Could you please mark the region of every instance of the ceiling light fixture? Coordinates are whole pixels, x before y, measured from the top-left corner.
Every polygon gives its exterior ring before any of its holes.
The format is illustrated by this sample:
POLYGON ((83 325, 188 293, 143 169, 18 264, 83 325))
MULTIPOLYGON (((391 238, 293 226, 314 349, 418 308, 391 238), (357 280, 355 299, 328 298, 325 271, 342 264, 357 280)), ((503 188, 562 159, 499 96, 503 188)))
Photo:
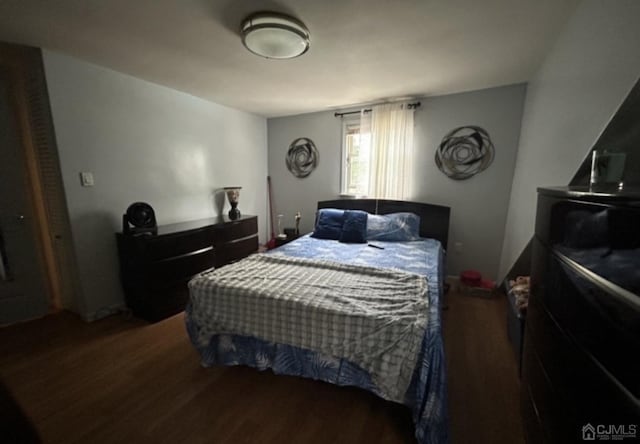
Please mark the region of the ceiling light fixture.
POLYGON ((303 54, 309 49, 310 41, 309 31, 301 21, 284 14, 269 12, 259 12, 249 16, 242 22, 241 29, 242 41, 245 47, 254 54, 271 59, 288 59, 297 57, 303 54))

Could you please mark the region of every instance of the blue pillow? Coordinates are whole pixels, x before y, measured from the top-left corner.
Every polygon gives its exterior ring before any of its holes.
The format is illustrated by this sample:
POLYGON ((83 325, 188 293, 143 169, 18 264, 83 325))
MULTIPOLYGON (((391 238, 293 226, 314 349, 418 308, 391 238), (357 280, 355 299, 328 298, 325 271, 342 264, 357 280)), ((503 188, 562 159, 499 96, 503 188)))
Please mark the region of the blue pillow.
POLYGON ((345 210, 344 215, 344 220, 341 233, 339 240, 340 242, 349 243, 366 243, 367 224, 368 212, 357 210, 345 210))
POLYGON ((420 239, 419 233, 420 225, 420 217, 412 213, 393 213, 385 215, 369 215, 367 223, 367 232, 366 236, 367 240, 390 241, 412 241, 420 239))
POLYGON ((311 237, 323 239, 339 240, 342 232, 342 228, 344 220, 344 210, 334 209, 320 209, 318 213, 318 217, 314 231, 311 237))

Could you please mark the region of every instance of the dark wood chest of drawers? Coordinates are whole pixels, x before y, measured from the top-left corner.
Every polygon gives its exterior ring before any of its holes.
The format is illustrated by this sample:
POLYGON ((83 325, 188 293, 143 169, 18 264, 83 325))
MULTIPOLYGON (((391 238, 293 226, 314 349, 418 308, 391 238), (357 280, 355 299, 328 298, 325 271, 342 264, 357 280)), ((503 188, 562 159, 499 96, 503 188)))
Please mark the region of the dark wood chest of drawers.
POLYGON ((522 369, 522 404, 527 442, 563 444, 588 440, 619 440, 625 434, 629 435, 622 441, 635 442, 640 436, 640 359, 640 193, 630 192, 606 195, 559 188, 555 189, 539 189, 536 231, 532 246, 531 295, 527 314, 522 369))
POLYGON ((120 274, 127 305, 135 315, 151 322, 155 322, 184 310, 188 297, 188 282, 194 275, 211 268, 217 268, 241 259, 258 250, 258 227, 257 216, 243 216, 239 219, 232 221, 225 217, 205 219, 163 226, 159 226, 156 235, 128 235, 116 233, 120 264, 120 274))

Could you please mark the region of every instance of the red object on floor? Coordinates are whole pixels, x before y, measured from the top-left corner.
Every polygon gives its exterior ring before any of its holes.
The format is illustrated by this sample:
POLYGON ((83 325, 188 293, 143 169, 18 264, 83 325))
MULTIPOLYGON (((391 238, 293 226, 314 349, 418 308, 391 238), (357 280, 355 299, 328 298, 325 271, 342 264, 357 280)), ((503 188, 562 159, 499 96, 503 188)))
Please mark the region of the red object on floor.
POLYGON ((464 284, 470 286, 479 286, 482 281, 482 277, 479 271, 473 270, 467 270, 460 273, 460 281, 464 284))
POLYGON ((486 279, 481 279, 479 286, 481 288, 492 290, 496 287, 494 286, 496 286, 494 281, 486 279))

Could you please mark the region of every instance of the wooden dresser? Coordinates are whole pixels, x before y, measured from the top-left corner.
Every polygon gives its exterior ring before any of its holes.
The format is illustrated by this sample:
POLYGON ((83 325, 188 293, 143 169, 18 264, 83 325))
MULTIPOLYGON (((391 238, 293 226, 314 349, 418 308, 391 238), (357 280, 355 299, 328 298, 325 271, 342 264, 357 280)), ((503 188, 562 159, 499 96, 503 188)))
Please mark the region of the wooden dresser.
POLYGON ((636 442, 640 437, 640 193, 627 191, 610 195, 592 193, 580 188, 539 189, 535 236, 532 245, 531 293, 528 310, 522 361, 522 402, 525 431, 528 443, 567 443, 597 440, 636 442))
POLYGON ((245 216, 233 221, 224 216, 168 225, 159 226, 157 235, 126 235, 122 233, 116 233, 120 264, 120 273, 127 305, 132 311, 134 315, 152 322, 158 321, 184 310, 188 297, 187 283, 194 275, 213 267, 217 268, 241 259, 258 250, 258 227, 257 216, 245 216))

